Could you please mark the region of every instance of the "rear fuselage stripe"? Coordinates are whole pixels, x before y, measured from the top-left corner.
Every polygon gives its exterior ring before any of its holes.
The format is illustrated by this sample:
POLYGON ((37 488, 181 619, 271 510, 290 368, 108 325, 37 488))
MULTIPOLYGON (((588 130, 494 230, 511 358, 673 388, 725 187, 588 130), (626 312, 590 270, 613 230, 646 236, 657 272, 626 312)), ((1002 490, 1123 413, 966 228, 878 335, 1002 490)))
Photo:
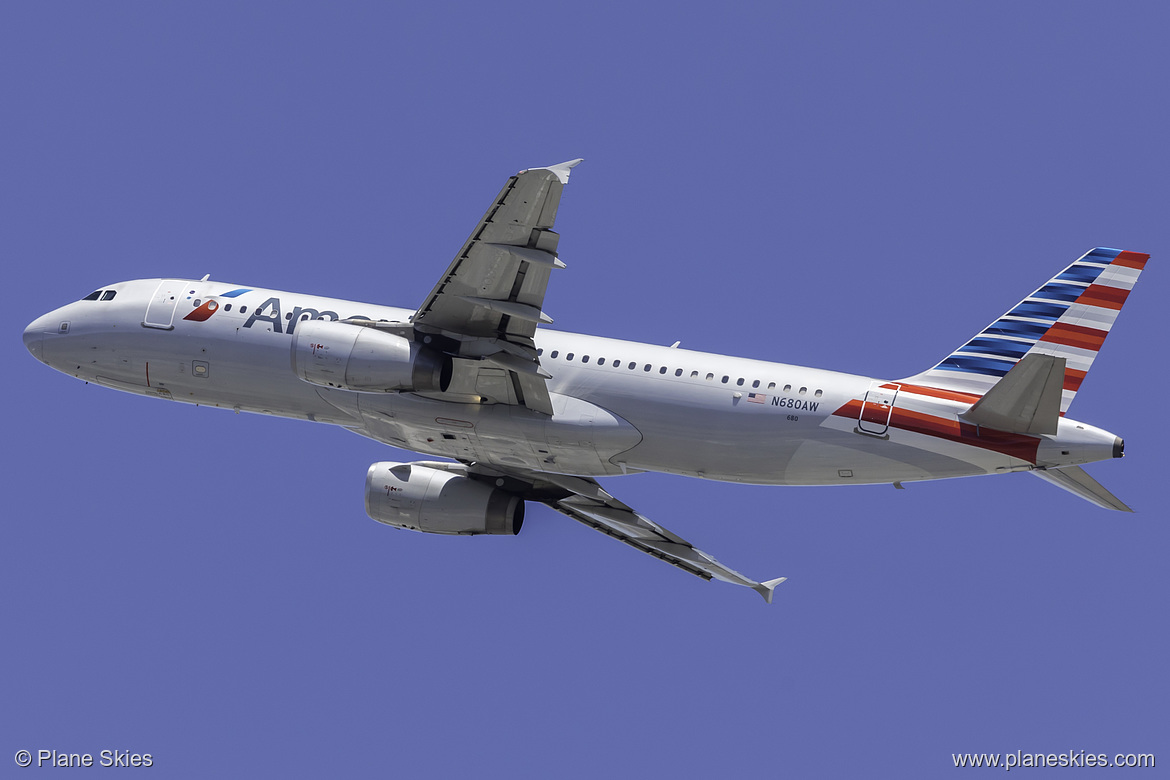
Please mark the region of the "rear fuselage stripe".
MULTIPOLYGON (((983 428, 955 419, 944 418, 895 406, 890 417, 890 427, 1001 453, 1031 463, 1036 463, 1040 439, 1035 437, 983 428)), ((836 410, 833 415, 851 419, 858 419, 862 410, 862 400, 853 399, 836 410)))

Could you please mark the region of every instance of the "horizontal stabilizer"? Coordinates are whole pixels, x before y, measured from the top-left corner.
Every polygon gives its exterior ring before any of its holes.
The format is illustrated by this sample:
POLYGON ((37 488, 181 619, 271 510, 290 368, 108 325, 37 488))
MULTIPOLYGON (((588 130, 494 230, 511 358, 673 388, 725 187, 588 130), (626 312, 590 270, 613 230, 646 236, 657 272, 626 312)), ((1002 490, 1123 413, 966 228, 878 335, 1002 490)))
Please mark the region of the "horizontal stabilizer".
POLYGON ((1031 473, 1102 508, 1126 512, 1133 512, 1133 510, 1111 493, 1080 467, 1072 466, 1070 467, 1032 470, 1031 473))
POLYGON ((1021 359, 966 412, 960 415, 961 420, 977 425, 1007 432, 1030 434, 1056 434, 1059 420, 1062 388, 1064 383, 1066 358, 1044 354, 1028 354, 1021 359))

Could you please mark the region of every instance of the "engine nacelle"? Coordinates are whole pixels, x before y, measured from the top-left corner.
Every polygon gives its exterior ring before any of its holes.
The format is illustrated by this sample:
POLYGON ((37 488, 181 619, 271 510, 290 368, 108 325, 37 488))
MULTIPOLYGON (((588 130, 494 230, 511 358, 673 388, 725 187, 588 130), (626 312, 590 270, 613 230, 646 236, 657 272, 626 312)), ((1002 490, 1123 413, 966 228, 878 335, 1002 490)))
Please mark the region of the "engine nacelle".
POLYGON ((431 533, 463 535, 492 534, 518 534, 523 524, 525 502, 515 495, 459 474, 412 463, 378 462, 369 467, 366 481, 365 500, 367 514, 374 520, 392 526, 431 533))
POLYGON ((297 323, 292 345, 292 365, 298 377, 312 384, 364 392, 426 391, 444 391, 450 383, 452 368, 451 358, 400 336, 373 328, 325 320, 307 320, 297 323))

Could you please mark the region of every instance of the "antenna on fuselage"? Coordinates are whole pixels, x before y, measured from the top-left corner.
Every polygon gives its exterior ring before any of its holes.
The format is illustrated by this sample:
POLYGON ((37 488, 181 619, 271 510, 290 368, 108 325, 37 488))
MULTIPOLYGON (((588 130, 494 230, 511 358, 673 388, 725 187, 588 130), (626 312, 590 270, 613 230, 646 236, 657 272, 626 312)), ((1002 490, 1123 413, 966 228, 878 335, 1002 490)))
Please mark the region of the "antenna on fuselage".
POLYGON ((207 274, 199 280, 202 282, 205 282, 209 280, 211 274, 207 274))

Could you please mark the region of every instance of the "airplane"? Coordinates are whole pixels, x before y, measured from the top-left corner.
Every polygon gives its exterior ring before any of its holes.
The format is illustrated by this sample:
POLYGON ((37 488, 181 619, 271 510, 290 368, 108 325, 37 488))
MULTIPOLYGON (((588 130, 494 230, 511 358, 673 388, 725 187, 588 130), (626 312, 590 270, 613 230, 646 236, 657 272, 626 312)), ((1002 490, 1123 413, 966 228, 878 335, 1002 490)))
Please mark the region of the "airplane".
POLYGON ((1132 511, 1080 467, 1087 463, 1124 456, 1122 438, 1064 415, 1150 255, 1107 248, 1091 249, 932 367, 914 376, 892 380, 601 337, 550 330, 543 302, 552 274, 564 268, 553 227, 564 187, 579 159, 512 175, 419 308, 408 309, 232 284, 209 279, 143 279, 110 284, 36 319, 23 331, 24 344, 39 361, 79 379, 137 395, 338 425, 381 443, 447 460, 373 463, 366 472, 365 509, 374 521, 400 528, 439 534, 518 534, 527 502, 537 502, 692 574, 752 588, 770 604, 782 577, 759 582, 739 573, 617 499, 597 478, 657 471, 711 480, 774 485, 888 484, 1025 471, 1108 510, 1132 511))

